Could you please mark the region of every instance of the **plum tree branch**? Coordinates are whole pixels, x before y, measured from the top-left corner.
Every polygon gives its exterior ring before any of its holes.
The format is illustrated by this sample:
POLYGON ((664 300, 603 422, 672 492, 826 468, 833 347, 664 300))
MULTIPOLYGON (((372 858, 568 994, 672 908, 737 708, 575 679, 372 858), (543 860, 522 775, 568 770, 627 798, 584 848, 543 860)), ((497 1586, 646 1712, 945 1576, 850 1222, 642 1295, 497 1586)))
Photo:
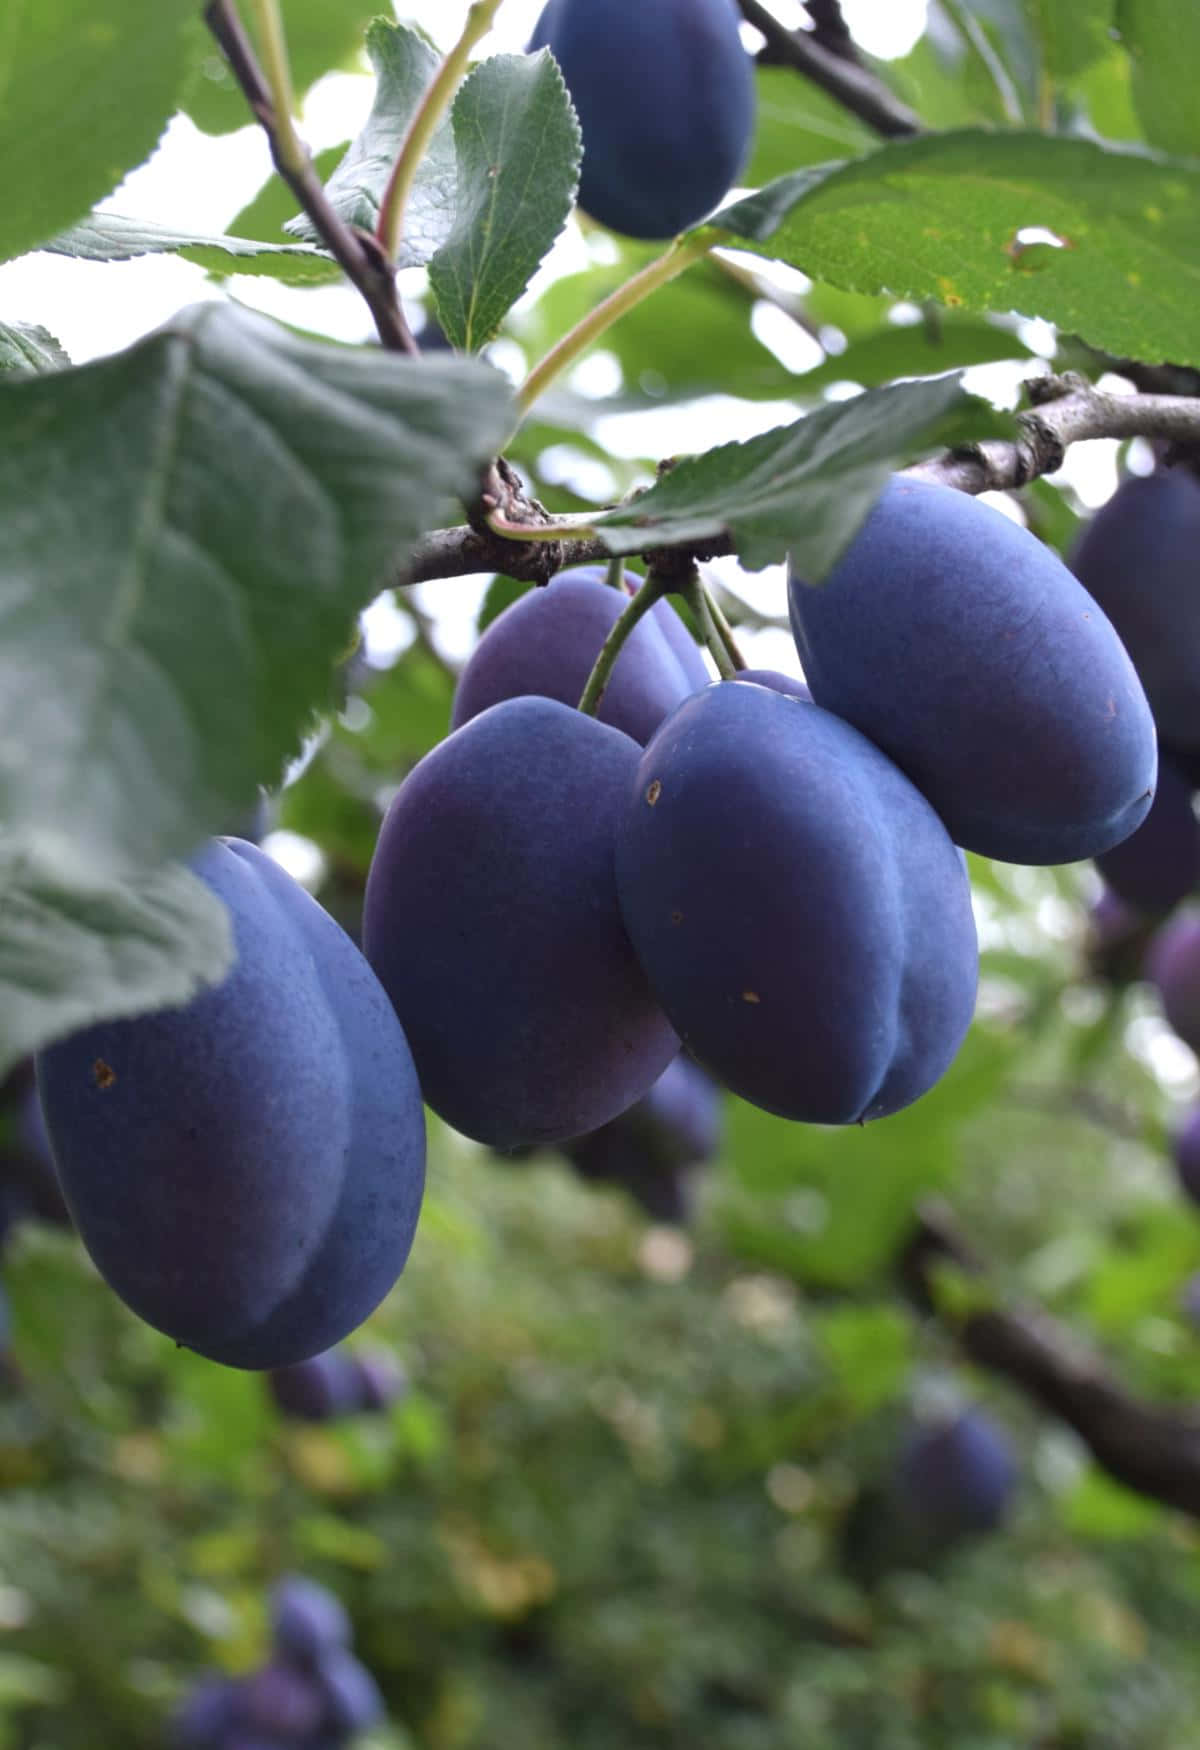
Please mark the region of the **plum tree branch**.
POLYGON ((765 37, 767 56, 775 64, 791 65, 884 138, 906 137, 923 131, 917 115, 893 95, 884 83, 866 67, 825 45, 814 32, 787 29, 759 0, 738 0, 743 16, 765 37))
POLYGON ((260 66, 234 0, 209 0, 204 14, 207 27, 223 51, 253 113, 265 131, 275 167, 314 226, 320 238, 369 306, 382 347, 414 355, 419 351, 403 314, 396 288, 394 271, 375 238, 346 224, 330 202, 306 152, 300 152, 298 160, 289 148, 294 136, 277 111, 272 90, 260 66))
MULTIPOLYGON (((912 475, 970 493, 1018 488, 1060 467, 1069 444, 1096 438, 1159 437, 1182 444, 1200 444, 1200 398, 1157 394, 1111 394, 1096 389, 1079 376, 1035 378, 1025 386, 1035 406, 1018 416, 1016 440, 989 440, 951 451, 908 470, 912 475)), ((401 585, 487 572, 501 572, 524 581, 543 583, 563 567, 607 562, 610 552, 588 516, 555 518, 527 500, 509 498, 520 490, 510 469, 496 487, 494 523, 432 531, 417 544, 394 583, 401 585)), ((681 547, 680 560, 712 558, 735 551, 732 534, 722 534, 704 542, 703 547, 681 547)))
MULTIPOLYGON (((971 1307, 953 1321, 964 1353, 976 1364, 1011 1381, 1028 1396, 1072 1427, 1108 1474, 1130 1489, 1200 1519, 1200 1411, 1162 1408, 1134 1397, 1113 1378, 1098 1357, 1083 1349, 1074 1337, 1042 1312, 991 1305, 971 1307)), ((944 1209, 931 1205, 920 1210, 917 1227, 901 1258, 901 1274, 909 1294, 923 1311, 932 1312, 939 1305, 934 1277, 939 1266, 951 1265, 971 1278, 983 1278, 982 1267, 944 1209)))

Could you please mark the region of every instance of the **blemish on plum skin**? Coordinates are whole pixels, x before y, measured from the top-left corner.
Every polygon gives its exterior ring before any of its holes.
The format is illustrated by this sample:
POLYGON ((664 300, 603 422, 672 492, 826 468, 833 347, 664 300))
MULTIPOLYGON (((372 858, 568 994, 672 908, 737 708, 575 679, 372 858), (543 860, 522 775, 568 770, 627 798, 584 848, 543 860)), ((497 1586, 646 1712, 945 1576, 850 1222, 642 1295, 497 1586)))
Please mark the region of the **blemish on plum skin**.
POLYGON ((106 1091, 114 1085, 117 1079, 115 1071, 105 1060, 97 1057, 92 1066, 92 1076, 96 1087, 102 1091, 106 1091))
POLYGON ((662 789, 662 784, 660 780, 656 779, 650 783, 645 794, 645 798, 647 805, 651 807, 655 806, 660 797, 662 789))
POLYGON ((742 1002, 752 1005, 759 1005, 761 1001, 759 994, 752 990, 747 989, 742 992, 742 1002))
POLYGON ((672 926, 679 926, 684 920, 684 914, 681 910, 675 909, 670 914, 670 922, 672 926))

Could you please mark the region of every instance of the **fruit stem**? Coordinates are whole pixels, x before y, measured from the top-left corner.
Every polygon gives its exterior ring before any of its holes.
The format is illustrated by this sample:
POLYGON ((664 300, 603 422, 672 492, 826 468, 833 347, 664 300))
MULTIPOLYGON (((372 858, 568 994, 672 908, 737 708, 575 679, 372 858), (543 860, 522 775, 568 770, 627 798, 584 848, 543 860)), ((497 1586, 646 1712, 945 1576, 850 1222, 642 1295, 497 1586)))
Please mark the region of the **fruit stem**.
MULTIPOLYGON (((723 680, 733 680, 745 664, 736 662, 718 628, 718 617, 723 622, 724 618, 713 601, 701 578, 698 568, 693 565, 691 575, 681 592, 695 615, 705 643, 723 680)), ((726 631, 732 642, 732 633, 726 623, 726 631)))
POLYGON ((388 261, 395 261, 402 240, 405 215, 416 174, 438 125, 467 72, 471 51, 491 27, 502 0, 474 0, 459 38, 443 60, 414 113, 396 159, 381 205, 376 234, 388 261))
POLYGON ((625 569, 623 556, 615 555, 610 559, 607 569, 606 581, 608 586, 622 592, 625 588, 625 569))
POLYGON ((525 413, 556 377, 616 322, 660 287, 706 256, 723 238, 710 227, 675 239, 667 250, 619 287, 555 343, 529 374, 517 395, 518 406, 525 413))
POLYGON ((596 716, 616 661, 625 643, 636 625, 668 591, 666 583, 651 570, 636 595, 631 598, 611 628, 598 655, 577 707, 584 714, 596 716))
POLYGON ((308 155, 297 134, 294 120, 295 100, 285 34, 278 0, 253 0, 259 28, 265 73, 274 112, 274 129, 278 153, 284 167, 296 174, 302 173, 308 165, 308 155))
POLYGON ((708 616, 735 671, 744 670, 747 666, 746 660, 738 645, 734 632, 715 595, 700 578, 699 587, 708 616))

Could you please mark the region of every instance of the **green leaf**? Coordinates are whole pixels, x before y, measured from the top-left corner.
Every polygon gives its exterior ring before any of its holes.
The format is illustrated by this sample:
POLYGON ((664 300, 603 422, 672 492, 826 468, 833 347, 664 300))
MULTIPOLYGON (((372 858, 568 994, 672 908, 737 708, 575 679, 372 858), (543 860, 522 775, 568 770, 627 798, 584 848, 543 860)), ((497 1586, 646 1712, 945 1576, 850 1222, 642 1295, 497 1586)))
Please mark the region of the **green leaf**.
POLYGON ((1200 10, 1194 5, 1180 6, 1176 0, 1117 0, 1117 23, 1132 64, 1132 91, 1135 108, 1147 139, 1162 150, 1184 156, 1200 157, 1200 107, 1197 103, 1196 77, 1200 59, 1200 10))
POLYGON ((177 254, 226 276, 232 273, 266 273, 292 281, 327 281, 340 277, 340 268, 322 251, 309 244, 280 244, 225 235, 209 236, 99 210, 43 246, 46 252, 94 262, 119 262, 154 254, 177 254))
POLYGON ((0 840, 0 1074, 42 1045, 100 1017, 117 1018, 187 1001, 200 987, 220 981, 233 961, 233 939, 226 910, 201 882, 181 866, 168 865, 147 876, 111 882, 92 881, 72 870, 60 879, 56 870, 25 856, 16 841, 0 840))
MULTIPOLYGON (((378 6, 353 0, 287 0, 283 10, 293 88, 302 95, 327 72, 352 67, 361 49, 364 33, 378 6)), ((209 134, 223 134, 254 122, 245 98, 214 41, 206 35, 199 43, 182 105, 196 125, 209 134)), ((252 40, 256 40, 254 6, 239 8, 252 40)))
POLYGON ((0 375, 7 372, 47 372, 69 366, 70 360, 60 342, 44 327, 21 323, 0 323, 0 375))
MULTIPOLYGON (((348 223, 373 232, 377 227, 381 202, 400 147, 418 105, 441 62, 437 51, 421 31, 376 18, 367 32, 366 47, 377 78, 376 96, 366 123, 325 188, 334 207, 348 223)), ((425 265, 450 234, 455 214, 456 164, 453 132, 447 117, 439 126, 417 172, 405 215, 404 239, 396 259, 400 268, 425 265)), ((288 234, 314 242, 317 236, 306 215, 300 215, 287 225, 288 234)))
POLYGON ((0 32, 0 160, 4 174, 4 198, 0 205, 0 261, 30 250, 83 215, 152 152, 175 107, 195 44, 194 0, 107 0, 103 7, 82 8, 73 0, 27 0, 6 6, 0 32))
POLYGON ((816 581, 825 575, 851 539, 895 467, 933 449, 998 429, 998 419, 985 404, 966 395, 953 377, 871 390, 845 403, 823 407, 802 419, 746 442, 726 445, 680 463, 642 496, 594 520, 595 526, 611 552, 628 552, 685 541, 706 541, 729 529, 743 565, 757 570, 788 555, 800 573, 816 581))
POLYGON ((512 428, 511 393, 497 372, 454 356, 418 360, 301 339, 279 325, 217 303, 189 310, 123 354, 74 370, 0 382, 0 818, 37 844, 45 839, 92 876, 184 851, 251 801, 256 783, 274 780, 312 713, 330 701, 333 662, 345 648, 353 620, 416 538, 450 513, 455 498, 474 494, 481 469, 512 428))
POLYGON ((457 211, 452 231, 429 263, 429 277, 441 328, 454 346, 473 352, 491 338, 559 234, 571 210, 578 184, 581 149, 580 129, 559 69, 548 49, 533 55, 499 55, 480 64, 460 88, 451 112, 457 163, 457 211))
POLYGON ((950 307, 1039 315, 1111 352, 1150 361, 1200 362, 1200 169, 1116 151, 1079 139, 969 131, 887 144, 857 162, 797 173, 722 211, 720 227, 760 251, 847 289, 938 301, 950 307), (1017 234, 1029 227, 1048 228, 1064 245, 1022 244, 1017 234))
POLYGON ((759 67, 756 74, 757 100, 757 126, 752 158, 742 181, 756 187, 804 165, 856 156, 871 149, 877 141, 874 132, 813 83, 797 78, 793 69, 784 67, 759 67))

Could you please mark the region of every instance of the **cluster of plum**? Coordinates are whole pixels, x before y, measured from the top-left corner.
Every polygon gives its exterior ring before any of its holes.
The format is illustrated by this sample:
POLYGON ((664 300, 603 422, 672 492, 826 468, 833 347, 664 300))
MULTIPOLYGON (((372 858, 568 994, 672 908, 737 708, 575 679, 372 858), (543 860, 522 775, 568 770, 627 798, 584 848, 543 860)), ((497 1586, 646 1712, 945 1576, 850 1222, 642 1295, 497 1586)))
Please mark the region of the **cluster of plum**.
POLYGON ((269 1391, 278 1408, 288 1417, 311 1422, 323 1422, 359 1412, 383 1412, 404 1395, 408 1382, 402 1366, 386 1351, 351 1351, 340 1345, 286 1367, 272 1369, 266 1375, 269 1391))
POLYGON ((594 220, 636 239, 669 238, 704 219, 727 193, 748 156, 755 116, 753 63, 739 41, 739 12, 734 0, 593 0, 548 0, 529 44, 531 51, 548 46, 558 63, 579 120, 583 150, 579 204, 594 220))
POLYGON ((614 1176, 614 1124, 651 1093, 684 1049, 717 1081, 770 1112, 805 1122, 846 1123, 890 1114, 926 1092, 950 1064, 973 1015, 978 953, 962 847, 1017 861, 1054 862, 1100 854, 1138 827, 1155 791, 1155 725, 1131 661, 1101 609, 1049 549, 999 513, 947 488, 896 477, 823 587, 790 580, 791 617, 809 685, 760 671, 717 685, 670 603, 655 601, 620 650, 596 717, 575 708, 602 644, 630 598, 598 572, 567 574, 520 599, 489 627, 459 679, 451 733, 404 778, 382 825, 364 896, 363 955, 319 906, 254 846, 227 839, 204 846, 192 866, 231 912, 239 958, 226 981, 178 1010, 91 1027, 42 1053, 37 1072, 55 1159, 72 1217, 101 1272, 140 1316, 203 1354, 241 1368, 281 1368, 329 1349, 364 1319, 396 1280, 410 1248, 423 1186, 423 1100, 463 1134, 505 1152, 565 1144, 582 1171, 614 1176))
MULTIPOLYGON (((1106 886, 1093 912, 1093 945, 1100 968, 1124 978, 1145 977, 1156 987, 1167 1022, 1200 1055, 1200 916, 1179 908, 1200 888, 1200 827, 1193 806, 1200 779, 1200 594, 1197 589, 1200 542, 1200 482, 1186 466, 1126 478, 1084 531, 1071 560, 1077 575, 1110 615, 1137 668, 1156 722, 1160 750, 1159 781, 1154 803, 1140 827, 1119 845, 1095 859, 1106 886)), ((1174 1144, 1175 1163, 1184 1192, 1200 1203, 1200 1113, 1197 1109, 1180 1126, 1174 1144)))
POLYGON ((266 1666, 240 1679, 214 1674, 201 1678, 170 1721, 169 1740, 173 1750, 337 1750, 382 1719, 385 1710, 380 1692, 369 1672, 351 1652, 351 1624, 339 1600, 321 1586, 299 1576, 281 1579, 272 1594, 270 1608, 273 1654, 266 1666))

